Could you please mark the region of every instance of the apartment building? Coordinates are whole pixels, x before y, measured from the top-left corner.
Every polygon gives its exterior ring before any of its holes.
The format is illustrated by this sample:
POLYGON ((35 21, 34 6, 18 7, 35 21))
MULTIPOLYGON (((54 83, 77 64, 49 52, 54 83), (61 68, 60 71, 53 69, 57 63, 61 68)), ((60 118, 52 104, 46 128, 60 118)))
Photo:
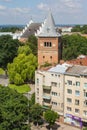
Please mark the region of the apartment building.
POLYGON ((87 66, 82 66, 77 65, 73 66, 69 68, 68 69, 65 74, 65 78, 64 93, 65 91, 64 96, 64 122, 77 126, 82 127, 83 124, 87 122, 87 66))
POLYGON ((48 109, 50 108, 55 111, 60 115, 61 115, 61 117, 63 116, 64 106, 64 93, 63 95, 64 91, 64 73, 68 67, 67 68, 66 64, 62 64, 64 65, 57 65, 56 67, 52 67, 52 68, 46 71, 42 70, 41 72, 41 70, 37 70, 35 74, 35 89, 36 99, 36 103, 38 103, 42 105, 44 107, 42 108, 48 109))

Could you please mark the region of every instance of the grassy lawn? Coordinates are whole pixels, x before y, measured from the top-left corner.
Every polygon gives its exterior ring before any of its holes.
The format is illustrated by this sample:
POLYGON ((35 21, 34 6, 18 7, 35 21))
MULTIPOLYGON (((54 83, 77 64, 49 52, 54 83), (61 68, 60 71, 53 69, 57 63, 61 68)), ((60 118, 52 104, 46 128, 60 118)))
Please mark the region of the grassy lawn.
POLYGON ((8 87, 12 89, 15 89, 17 92, 21 93, 25 93, 30 91, 32 89, 29 87, 30 86, 26 84, 18 86, 14 84, 9 84, 9 86, 8 87))
POLYGON ((0 70, 0 75, 5 74, 5 72, 1 67, 0 70))

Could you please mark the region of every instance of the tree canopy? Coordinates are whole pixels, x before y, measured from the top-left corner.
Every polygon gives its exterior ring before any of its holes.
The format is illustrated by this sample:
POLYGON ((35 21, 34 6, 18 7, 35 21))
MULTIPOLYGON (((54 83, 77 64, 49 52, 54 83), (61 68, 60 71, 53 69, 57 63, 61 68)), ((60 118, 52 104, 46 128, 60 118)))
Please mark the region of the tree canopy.
POLYGON ((81 25, 75 25, 77 26, 73 27, 71 31, 74 32, 80 32, 84 34, 87 34, 87 25, 79 26, 81 25))
POLYGON ((8 67, 8 73, 10 82, 15 84, 18 85, 22 84, 26 81, 34 81, 35 71, 37 67, 37 60, 36 56, 32 55, 34 54, 27 55, 23 54, 19 54, 15 59, 14 57, 13 63, 10 64, 9 62, 8 67))
POLYGON ((32 51, 29 46, 30 45, 22 45, 24 46, 20 46, 18 49, 18 54, 22 54, 29 55, 31 52, 32 54, 32 51))
POLYGON ((44 113, 44 117, 47 122, 48 122, 50 127, 52 127, 53 126, 55 122, 58 117, 58 114, 52 110, 48 110, 44 113))
POLYGON ((42 107, 38 104, 35 104, 31 106, 30 111, 32 119, 32 121, 37 123, 38 124, 41 119, 41 117, 43 113, 43 111, 42 107))
POLYGON ((63 59, 65 60, 69 60, 77 58, 78 55, 82 54, 87 55, 87 38, 81 36, 81 35, 74 34, 72 35, 66 35, 62 36, 63 51, 63 59))
POLYGON ((21 94, 20 94, 13 90, 5 87, 1 87, 0 85, 0 130, 29 130, 28 126, 26 125, 25 124, 28 118, 28 107, 27 105, 28 99, 21 94))
POLYGON ((30 35, 32 36, 29 36, 27 43, 32 51, 33 54, 36 55, 37 55, 37 39, 34 35, 30 35))
POLYGON ((20 46, 20 42, 17 40, 13 40, 11 36, 9 35, 4 35, 0 36, 0 67, 6 69, 7 65, 7 64, 12 62, 15 56, 17 56, 18 47, 20 46))
POLYGON ((2 27, 0 28, 0 32, 10 32, 15 33, 17 31, 22 31, 23 28, 21 27, 14 26, 12 27, 2 27))

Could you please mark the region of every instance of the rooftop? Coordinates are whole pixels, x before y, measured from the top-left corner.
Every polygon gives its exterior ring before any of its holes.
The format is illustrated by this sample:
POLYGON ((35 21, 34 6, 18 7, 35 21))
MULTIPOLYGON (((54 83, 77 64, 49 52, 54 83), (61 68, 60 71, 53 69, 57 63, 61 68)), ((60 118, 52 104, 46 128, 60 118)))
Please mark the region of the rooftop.
POLYGON ((83 55, 81 55, 76 58, 78 59, 74 59, 72 60, 67 61, 65 62, 69 64, 78 65, 87 66, 87 56, 83 55))
POLYGON ((75 66, 70 67, 67 69, 65 74, 76 75, 87 75, 87 66, 73 65, 75 66))
POLYGON ((65 63, 61 65, 59 63, 57 66, 53 67, 47 71, 51 72, 62 73, 65 73, 69 66, 72 66, 70 65, 65 63))
POLYGON ((30 25, 26 27, 25 28, 23 32, 22 33, 21 38, 27 38, 31 35, 35 35, 35 34, 41 25, 41 23, 36 23, 32 22, 31 24, 30 22, 30 25))
POLYGON ((61 35, 56 31, 55 23, 51 12, 49 11, 48 17, 47 17, 42 25, 42 27, 41 27, 39 32, 38 32, 37 36, 42 37, 57 37, 61 35))

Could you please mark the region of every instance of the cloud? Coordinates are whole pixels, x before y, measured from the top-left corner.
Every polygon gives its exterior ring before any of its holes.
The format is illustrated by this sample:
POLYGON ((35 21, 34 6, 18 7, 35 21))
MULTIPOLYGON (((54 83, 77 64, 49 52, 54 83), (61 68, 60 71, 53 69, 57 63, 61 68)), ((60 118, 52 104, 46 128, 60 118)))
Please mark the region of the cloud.
POLYGON ((64 6, 65 4, 65 7, 72 8, 81 8, 81 2, 80 1, 82 0, 61 0, 64 6))
POLYGON ((1 5, 0 6, 0 11, 3 11, 7 8, 5 6, 1 5))
POLYGON ((23 8, 15 7, 17 8, 12 8, 13 11, 17 13, 29 13, 30 11, 30 9, 28 8, 23 8))
POLYGON ((49 8, 47 4, 41 3, 37 5, 37 8, 41 10, 48 10, 49 8))

